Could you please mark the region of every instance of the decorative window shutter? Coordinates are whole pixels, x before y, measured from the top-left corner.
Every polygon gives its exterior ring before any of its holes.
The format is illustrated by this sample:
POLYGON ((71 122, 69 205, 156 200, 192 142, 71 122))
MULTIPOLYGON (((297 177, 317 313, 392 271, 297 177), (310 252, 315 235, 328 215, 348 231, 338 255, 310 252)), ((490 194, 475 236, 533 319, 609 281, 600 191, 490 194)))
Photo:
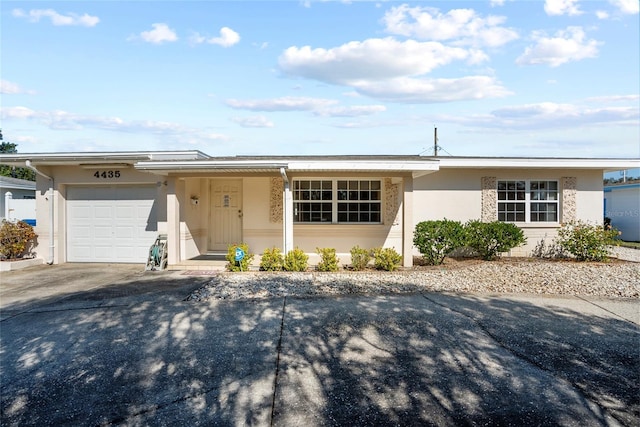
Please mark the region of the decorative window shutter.
POLYGON ((481 199, 482 206, 481 215, 481 222, 491 222, 497 220, 497 177, 482 177, 481 182, 481 188, 482 192, 481 199))

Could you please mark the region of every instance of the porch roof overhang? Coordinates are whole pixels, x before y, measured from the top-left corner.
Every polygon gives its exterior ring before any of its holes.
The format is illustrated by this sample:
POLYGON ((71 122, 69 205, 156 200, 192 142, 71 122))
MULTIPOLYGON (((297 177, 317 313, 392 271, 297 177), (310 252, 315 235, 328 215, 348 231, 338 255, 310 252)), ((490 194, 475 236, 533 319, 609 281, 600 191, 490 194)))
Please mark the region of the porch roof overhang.
POLYGON ((219 160, 215 159, 186 161, 141 161, 135 164, 136 169, 160 174, 179 173, 212 173, 216 174, 233 173, 260 173, 269 172, 278 173, 281 169, 295 173, 324 173, 328 172, 337 173, 366 172, 371 173, 391 173, 410 174, 414 177, 437 171, 439 167, 438 162, 429 159, 419 160, 394 159, 390 157, 366 159, 360 157, 352 159, 347 156, 341 159, 318 159, 302 158, 298 159, 248 160, 229 159, 219 160))
POLYGON ((603 170, 604 172, 638 168, 640 167, 640 159, 636 158, 531 158, 483 157, 438 157, 441 169, 453 168, 462 169, 466 168, 471 169, 487 169, 491 168, 502 169, 590 169, 603 170))
POLYGON ((100 152, 51 153, 25 153, 3 154, 0 157, 0 163, 12 166, 24 166, 28 160, 34 165, 45 166, 82 166, 93 167, 103 165, 132 165, 139 161, 150 160, 156 160, 179 159, 183 160, 196 159, 205 159, 211 157, 197 150, 190 150, 188 151, 162 151, 100 152))

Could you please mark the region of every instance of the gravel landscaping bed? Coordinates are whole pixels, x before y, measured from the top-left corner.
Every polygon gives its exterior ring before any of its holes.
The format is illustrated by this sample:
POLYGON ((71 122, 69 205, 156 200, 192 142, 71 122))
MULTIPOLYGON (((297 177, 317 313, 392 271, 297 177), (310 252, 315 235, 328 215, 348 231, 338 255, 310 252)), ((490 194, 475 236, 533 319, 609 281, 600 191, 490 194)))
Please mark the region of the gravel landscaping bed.
POLYGON ((640 298, 640 267, 637 263, 615 260, 605 263, 584 263, 569 261, 552 261, 537 259, 516 259, 508 258, 490 262, 477 260, 457 260, 447 259, 445 264, 440 266, 417 266, 410 269, 394 272, 368 270, 362 272, 342 271, 334 273, 312 272, 250 272, 234 273, 222 272, 213 277, 211 281, 188 296, 187 300, 199 301, 213 299, 258 299, 288 296, 307 296, 369 294, 390 294, 445 291, 454 292, 515 293, 640 298))

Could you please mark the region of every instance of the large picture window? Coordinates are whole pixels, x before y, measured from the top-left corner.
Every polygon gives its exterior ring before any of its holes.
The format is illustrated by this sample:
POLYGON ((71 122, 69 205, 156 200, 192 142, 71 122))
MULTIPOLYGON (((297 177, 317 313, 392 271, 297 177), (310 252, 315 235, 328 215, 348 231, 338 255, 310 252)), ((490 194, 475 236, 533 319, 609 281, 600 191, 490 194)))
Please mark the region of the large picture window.
POLYGON ((498 207, 498 220, 508 222, 557 222, 559 213, 558 188, 558 181, 536 181, 512 180, 510 181, 498 181, 497 185, 498 207))
POLYGON ((381 180, 337 180, 294 180, 294 221, 301 223, 382 223, 381 198, 381 180))

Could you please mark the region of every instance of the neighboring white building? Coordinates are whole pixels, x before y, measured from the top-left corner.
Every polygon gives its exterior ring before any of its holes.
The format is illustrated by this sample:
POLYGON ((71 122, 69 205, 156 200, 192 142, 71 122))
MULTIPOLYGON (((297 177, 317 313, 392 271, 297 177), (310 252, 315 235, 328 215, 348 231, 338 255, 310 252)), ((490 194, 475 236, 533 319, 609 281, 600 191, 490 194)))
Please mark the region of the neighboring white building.
POLYGON ((561 223, 577 219, 601 224, 603 220, 603 172, 638 167, 640 159, 485 158, 404 156, 291 156, 212 157, 198 151, 171 152, 40 153, 2 155, 0 163, 24 167, 29 165, 37 170, 37 211, 38 255, 54 263, 73 262, 146 262, 150 246, 159 234, 167 234, 169 268, 184 268, 185 262, 202 254, 226 251, 229 244, 245 242, 257 256, 269 247, 279 247, 285 252, 297 246, 308 253, 313 265, 318 247, 336 248, 343 264, 350 263, 349 250, 356 245, 364 248, 393 247, 403 255, 403 264, 410 267, 417 252, 412 244, 415 224, 423 220, 447 219, 465 221, 472 219, 513 221, 524 230, 528 245, 512 250, 512 255, 528 255, 542 238, 554 238, 561 223))
POLYGON ((631 183, 629 184, 621 184, 611 185, 604 187, 604 207, 605 217, 611 218, 611 225, 622 233, 621 240, 629 241, 640 242, 640 183, 631 183))
POLYGON ((36 182, 32 181, 9 177, 0 176, 0 219, 21 220, 36 220, 35 205, 36 191, 36 182))

